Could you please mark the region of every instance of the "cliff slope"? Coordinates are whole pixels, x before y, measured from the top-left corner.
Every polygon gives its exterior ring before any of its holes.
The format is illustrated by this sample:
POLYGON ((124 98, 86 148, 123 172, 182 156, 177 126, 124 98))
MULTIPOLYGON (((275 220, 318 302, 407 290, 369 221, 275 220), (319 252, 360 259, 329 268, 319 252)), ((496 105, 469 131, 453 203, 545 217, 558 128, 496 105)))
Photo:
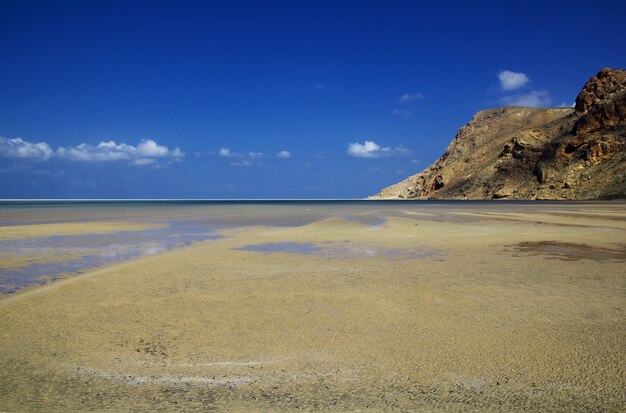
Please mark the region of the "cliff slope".
POLYGON ((441 158, 422 172, 383 190, 372 198, 457 199, 591 199, 626 198, 626 70, 603 69, 588 81, 576 99, 575 108, 539 108, 507 107, 484 110, 477 113, 468 124, 460 129, 441 158))

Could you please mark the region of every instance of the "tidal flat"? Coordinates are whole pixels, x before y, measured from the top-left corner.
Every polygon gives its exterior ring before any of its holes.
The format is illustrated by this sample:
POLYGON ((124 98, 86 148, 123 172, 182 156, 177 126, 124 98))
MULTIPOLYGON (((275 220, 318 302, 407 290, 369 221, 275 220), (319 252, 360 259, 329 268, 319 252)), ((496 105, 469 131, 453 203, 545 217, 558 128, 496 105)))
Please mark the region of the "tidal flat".
MULTIPOLYGON (((64 273, 63 279, 41 285, 9 278, 15 288, 0 298, 0 411, 20 412, 119 411, 295 410, 366 411, 623 411, 626 407, 626 204, 622 202, 359 202, 60 205, 0 205, 0 254, 11 254, 20 269, 36 263, 36 247, 62 249, 72 261, 81 244, 93 256, 97 250, 139 248, 136 255, 118 256, 92 270, 93 261, 83 262, 82 274, 64 273), (159 245, 149 255, 138 246, 159 245)), ((0 266, 0 283, 9 265, 0 266)))

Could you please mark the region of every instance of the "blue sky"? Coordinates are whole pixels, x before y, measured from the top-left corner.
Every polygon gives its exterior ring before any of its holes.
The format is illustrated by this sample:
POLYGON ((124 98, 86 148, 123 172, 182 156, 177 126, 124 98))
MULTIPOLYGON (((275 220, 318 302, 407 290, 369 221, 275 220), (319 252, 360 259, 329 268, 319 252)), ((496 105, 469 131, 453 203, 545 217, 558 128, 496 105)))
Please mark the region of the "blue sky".
POLYGON ((626 6, 621 1, 606 1, 600 6, 574 1, 507 2, 329 1, 198 2, 172 1, 0 1, 0 198, 363 198, 424 169, 441 155, 456 132, 478 110, 510 104, 537 106, 571 105, 585 81, 603 67, 626 68, 626 6))

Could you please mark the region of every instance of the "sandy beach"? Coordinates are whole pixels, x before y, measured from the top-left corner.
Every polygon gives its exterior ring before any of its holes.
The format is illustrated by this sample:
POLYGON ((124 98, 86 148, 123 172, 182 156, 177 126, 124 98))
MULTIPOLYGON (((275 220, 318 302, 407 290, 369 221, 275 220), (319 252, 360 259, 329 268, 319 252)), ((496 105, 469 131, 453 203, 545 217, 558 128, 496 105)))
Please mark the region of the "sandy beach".
MULTIPOLYGON (((468 210, 448 208, 445 218, 430 210, 410 209, 373 225, 336 216, 290 227, 246 226, 219 229, 220 237, 175 250, 107 266, 91 272, 0 298, 0 411, 163 411, 252 410, 577 411, 623 411, 626 407, 626 277, 626 215, 622 201, 546 207, 540 211, 520 205, 507 212, 485 204, 468 210)), ((0 229, 0 238, 47 233, 55 226, 26 228, 0 229)), ((123 224, 102 222, 93 227, 102 232, 123 224)), ((127 230, 140 229, 145 223, 127 223, 127 230)), ((64 223, 67 234, 78 229, 64 223)))

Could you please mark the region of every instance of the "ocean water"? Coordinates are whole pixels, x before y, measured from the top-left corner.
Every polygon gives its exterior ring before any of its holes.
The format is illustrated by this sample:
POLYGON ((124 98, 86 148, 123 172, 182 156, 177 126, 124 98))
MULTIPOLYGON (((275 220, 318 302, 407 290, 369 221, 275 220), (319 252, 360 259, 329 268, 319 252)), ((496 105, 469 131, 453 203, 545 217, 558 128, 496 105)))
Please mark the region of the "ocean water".
MULTIPOLYGON (((433 221, 468 221, 480 219, 466 213, 479 212, 499 213, 506 212, 563 213, 584 211, 586 205, 598 208, 599 203, 589 202, 461 201, 385 201, 351 200, 210 201, 200 200, 100 201, 83 200, 79 201, 0 201, 0 236, 4 228, 15 225, 120 221, 160 225, 164 228, 135 231, 123 231, 107 234, 87 234, 40 237, 14 240, 0 240, 0 258, 5 257, 0 269, 0 294, 11 294, 25 287, 50 282, 58 278, 87 271, 107 264, 153 254, 220 237, 220 229, 250 226, 266 226, 287 227, 304 225, 321 220, 336 217, 379 228, 391 216, 411 218, 417 221, 425 219, 433 221), (11 266, 9 258, 25 258, 28 263, 11 266), (42 254, 49 258, 41 259, 42 254)), ((246 249, 269 253, 277 251, 299 254, 319 254, 329 257, 354 254, 354 249, 291 243, 264 245, 250 245, 246 249)), ((404 252, 364 249, 360 251, 364 256, 380 254, 395 258, 420 258, 437 255, 438 251, 416 251, 412 255, 404 252)), ((609 208, 616 206, 607 202, 609 208)))

